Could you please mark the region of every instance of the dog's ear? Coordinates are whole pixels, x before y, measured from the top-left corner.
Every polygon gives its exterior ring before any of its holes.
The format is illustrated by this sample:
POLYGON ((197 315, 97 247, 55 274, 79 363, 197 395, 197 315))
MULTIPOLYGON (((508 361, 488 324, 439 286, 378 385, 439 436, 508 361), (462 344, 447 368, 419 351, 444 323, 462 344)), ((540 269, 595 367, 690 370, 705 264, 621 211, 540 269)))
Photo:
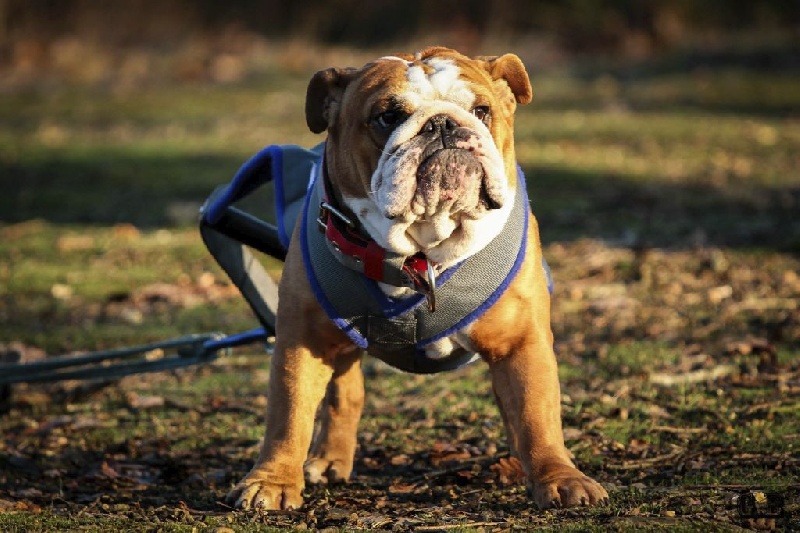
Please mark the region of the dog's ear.
POLYGON ((334 107, 340 103, 345 87, 354 77, 358 69, 350 68, 330 68, 318 72, 313 76, 308 86, 305 106, 306 118, 308 126, 313 133, 322 133, 329 127, 334 107))
POLYGON ((528 74, 523 63, 517 55, 509 53, 498 57, 482 57, 476 58, 486 62, 486 69, 494 80, 504 79, 514 95, 517 102, 521 104, 527 104, 532 100, 533 94, 528 74))

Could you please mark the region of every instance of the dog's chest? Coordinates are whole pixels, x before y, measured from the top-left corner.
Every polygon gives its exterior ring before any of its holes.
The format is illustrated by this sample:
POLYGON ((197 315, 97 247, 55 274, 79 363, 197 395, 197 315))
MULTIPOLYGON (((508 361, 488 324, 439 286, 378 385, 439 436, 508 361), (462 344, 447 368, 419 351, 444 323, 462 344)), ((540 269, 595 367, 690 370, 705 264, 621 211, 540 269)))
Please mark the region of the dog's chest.
POLYGON ((344 265, 330 250, 325 236, 317 228, 315 207, 321 204, 323 189, 320 178, 310 188, 302 221, 301 244, 307 277, 315 295, 328 316, 355 344, 394 367, 413 373, 430 373, 454 369, 473 361, 476 355, 469 341, 469 326, 497 301, 514 278, 525 256, 529 207, 521 173, 513 210, 502 232, 483 250, 441 273, 437 278, 435 311, 426 304, 426 297, 413 291, 412 296, 397 298, 386 295, 377 283, 344 265))

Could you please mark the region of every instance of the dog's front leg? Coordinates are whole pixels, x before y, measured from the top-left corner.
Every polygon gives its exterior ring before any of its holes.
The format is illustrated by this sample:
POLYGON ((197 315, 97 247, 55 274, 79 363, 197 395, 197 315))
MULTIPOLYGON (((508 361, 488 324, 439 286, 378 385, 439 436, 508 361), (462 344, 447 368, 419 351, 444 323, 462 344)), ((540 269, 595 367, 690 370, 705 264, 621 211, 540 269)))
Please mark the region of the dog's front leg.
POLYGON ((352 364, 356 348, 348 339, 327 317, 312 293, 305 276, 300 249, 296 239, 289 248, 279 289, 280 302, 277 319, 277 336, 274 354, 271 362, 264 442, 255 466, 228 494, 227 501, 242 509, 270 510, 296 508, 302 505, 302 491, 304 487, 303 467, 312 441, 316 412, 324 396, 335 370, 352 364))
POLYGON ((604 488, 575 467, 564 444, 561 417, 560 387, 550 325, 550 300, 541 264, 541 253, 535 228, 530 229, 528 255, 518 275, 498 302, 472 328, 471 339, 490 367, 493 389, 507 429, 512 450, 520 459, 536 504, 541 508, 580 505, 591 505, 605 501, 609 497, 604 488))
POLYGON ((490 365, 494 391, 503 413, 512 447, 518 456, 525 472, 535 502, 541 508, 598 504, 607 499, 607 492, 597 482, 586 476, 575 467, 563 442, 560 403, 560 395, 555 360, 549 348, 543 348, 543 354, 533 354, 528 350, 522 350, 490 365))
POLYGON ((332 366, 313 354, 304 346, 284 347, 279 338, 271 365, 265 435, 261 451, 254 467, 228 494, 227 500, 240 509, 271 510, 297 508, 302 505, 302 491, 304 487, 303 465, 312 439, 315 413, 322 399, 333 372, 332 366))

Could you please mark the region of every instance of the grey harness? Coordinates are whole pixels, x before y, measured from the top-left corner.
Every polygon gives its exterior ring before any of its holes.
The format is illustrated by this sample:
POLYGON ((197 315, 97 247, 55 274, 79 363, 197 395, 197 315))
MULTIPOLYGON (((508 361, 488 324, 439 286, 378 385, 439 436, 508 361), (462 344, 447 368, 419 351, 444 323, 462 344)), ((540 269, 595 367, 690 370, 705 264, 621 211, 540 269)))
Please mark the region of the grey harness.
POLYGON ((425 303, 425 297, 420 294, 401 299, 390 298, 382 292, 376 282, 345 266, 317 225, 318 208, 324 199, 324 188, 320 161, 312 177, 301 218, 302 251, 306 272, 313 291, 329 317, 354 343, 390 365, 402 370, 415 373, 432 373, 457 368, 475 360, 477 355, 460 348, 444 358, 431 358, 426 355, 426 347, 462 329, 474 321, 496 302, 514 278, 525 257, 529 209, 523 174, 519 171, 515 202, 506 225, 498 236, 484 249, 442 273, 438 278, 436 293, 437 308, 433 313, 425 303))

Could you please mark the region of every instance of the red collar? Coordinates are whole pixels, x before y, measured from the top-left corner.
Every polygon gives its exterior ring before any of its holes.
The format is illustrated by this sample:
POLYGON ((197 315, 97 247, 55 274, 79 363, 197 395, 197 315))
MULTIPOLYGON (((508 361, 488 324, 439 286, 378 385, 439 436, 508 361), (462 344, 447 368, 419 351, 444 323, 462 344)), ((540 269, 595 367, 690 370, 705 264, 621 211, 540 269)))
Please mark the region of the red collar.
POLYGON ((434 265, 424 254, 420 253, 410 256, 402 256, 385 250, 363 231, 358 231, 357 220, 347 216, 343 211, 332 204, 330 199, 335 197, 330 193, 326 169, 323 168, 324 197, 319 207, 319 214, 317 221, 320 229, 325 235, 331 250, 340 262, 346 266, 362 273, 369 279, 395 286, 409 287, 425 295, 431 312, 435 309, 435 299, 436 279, 434 265))

